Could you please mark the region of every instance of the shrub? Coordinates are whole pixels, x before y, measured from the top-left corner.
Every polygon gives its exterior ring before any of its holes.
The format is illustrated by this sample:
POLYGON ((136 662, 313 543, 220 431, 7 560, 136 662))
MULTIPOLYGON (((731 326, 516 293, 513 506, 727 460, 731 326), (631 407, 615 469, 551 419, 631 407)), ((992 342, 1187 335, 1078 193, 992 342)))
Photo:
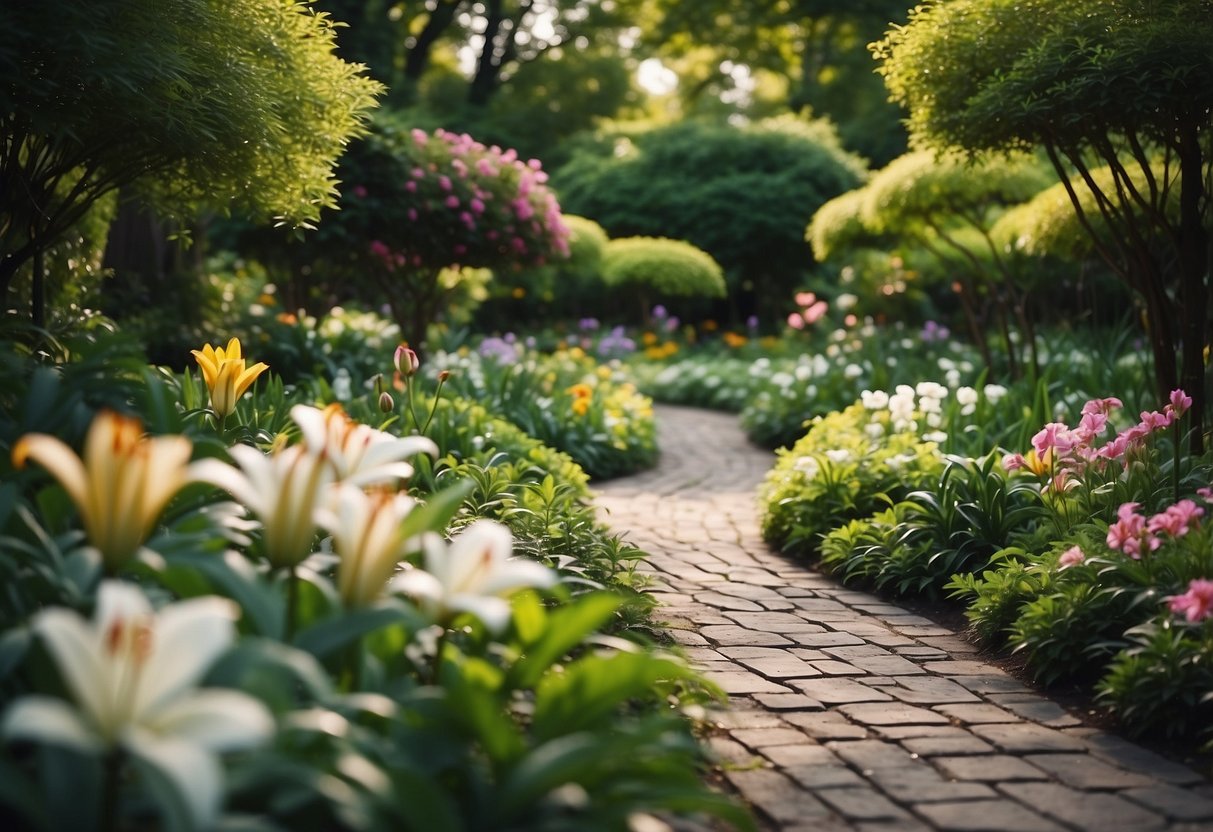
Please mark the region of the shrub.
POLYGON ((720 267, 709 254, 684 241, 660 238, 635 237, 612 240, 607 244, 602 260, 602 277, 609 286, 635 292, 646 315, 653 300, 680 297, 712 298, 725 296, 725 282, 720 267))

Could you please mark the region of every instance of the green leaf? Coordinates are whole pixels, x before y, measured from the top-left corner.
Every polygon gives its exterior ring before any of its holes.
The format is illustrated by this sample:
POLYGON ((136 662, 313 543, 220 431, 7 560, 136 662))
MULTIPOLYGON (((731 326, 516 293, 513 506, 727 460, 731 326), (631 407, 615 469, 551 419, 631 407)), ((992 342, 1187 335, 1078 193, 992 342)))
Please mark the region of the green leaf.
POLYGON ((382 628, 399 624, 415 630, 425 625, 425 621, 414 610, 397 601, 386 601, 377 606, 349 611, 320 621, 296 635, 293 644, 320 659, 329 657, 344 647, 357 641, 366 635, 382 628))
POLYGON ((409 512, 402 525, 402 536, 406 539, 427 531, 443 532, 475 487, 475 483, 470 480, 463 480, 430 496, 426 503, 409 512))
POLYGON ((554 662, 580 643, 591 633, 601 627, 622 604, 622 597, 600 591, 582 596, 573 602, 549 615, 546 631, 541 639, 530 646, 525 656, 513 665, 510 671, 510 682, 513 686, 523 688, 533 687, 554 662))

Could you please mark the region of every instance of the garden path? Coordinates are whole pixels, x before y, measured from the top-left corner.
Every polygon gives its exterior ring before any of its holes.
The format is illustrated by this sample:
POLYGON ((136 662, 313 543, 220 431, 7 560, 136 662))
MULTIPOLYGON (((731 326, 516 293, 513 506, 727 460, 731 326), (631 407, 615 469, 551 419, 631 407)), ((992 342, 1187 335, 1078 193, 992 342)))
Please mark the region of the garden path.
POLYGON ((712 715, 718 729, 710 742, 722 762, 722 776, 753 806, 764 830, 996 830, 1000 832, 1067 830, 1213 830, 1213 786, 1195 771, 1083 722, 978 655, 978 649, 959 635, 885 600, 848 588, 771 550, 761 539, 754 491, 774 458, 749 444, 732 415, 662 405, 657 410, 661 463, 653 470, 598 486, 596 501, 612 528, 648 552, 653 595, 663 604, 657 615, 693 661, 730 695, 729 707, 712 715))

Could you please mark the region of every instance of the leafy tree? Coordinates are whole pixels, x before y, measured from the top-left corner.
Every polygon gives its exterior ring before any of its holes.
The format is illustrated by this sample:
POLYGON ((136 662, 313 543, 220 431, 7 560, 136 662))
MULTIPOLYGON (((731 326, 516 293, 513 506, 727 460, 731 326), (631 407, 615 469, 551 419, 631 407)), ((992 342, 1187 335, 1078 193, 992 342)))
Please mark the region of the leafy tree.
POLYGON ((866 45, 881 35, 890 23, 906 19, 908 0, 749 0, 743 4, 729 0, 701 0, 695 3, 656 0, 658 19, 648 30, 645 40, 682 73, 684 96, 692 100, 710 90, 730 86, 728 75, 741 65, 753 76, 769 75, 781 78, 785 108, 827 117, 837 123, 844 145, 882 164, 905 150, 905 136, 898 109, 888 103, 866 45))
POLYGON ((1040 147, 1048 154, 1083 228, 1104 260, 1140 298, 1148 318, 1158 392, 1163 396, 1180 385, 1194 397, 1193 448, 1200 449, 1207 399, 1202 352, 1209 341, 1210 183, 1213 171, 1213 2, 1206 0, 957 0, 916 8, 907 27, 893 30, 875 49, 892 97, 909 108, 911 132, 934 147, 959 147, 974 152, 1040 147), (1095 172, 1104 166, 1112 175, 1101 180, 1095 172), (1101 224, 1112 234, 1100 235, 1101 224))
POLYGON ((824 121, 802 122, 790 117, 745 127, 717 126, 691 122, 617 138, 598 153, 582 152, 554 174, 553 180, 567 209, 599 221, 612 237, 659 236, 684 239, 707 252, 724 268, 735 300, 745 294, 766 311, 776 312, 813 260, 803 235, 806 224, 823 202, 857 185, 865 171, 861 161, 841 149, 831 126, 824 121))
POLYGON ((333 54, 333 23, 301 2, 270 0, 158 0, 154 2, 76 2, 72 0, 13 0, 6 4, 0 47, 0 306, 17 271, 61 239, 101 196, 138 181, 144 195, 181 210, 202 204, 305 224, 336 201, 333 165, 349 138, 359 132, 379 86, 333 54))

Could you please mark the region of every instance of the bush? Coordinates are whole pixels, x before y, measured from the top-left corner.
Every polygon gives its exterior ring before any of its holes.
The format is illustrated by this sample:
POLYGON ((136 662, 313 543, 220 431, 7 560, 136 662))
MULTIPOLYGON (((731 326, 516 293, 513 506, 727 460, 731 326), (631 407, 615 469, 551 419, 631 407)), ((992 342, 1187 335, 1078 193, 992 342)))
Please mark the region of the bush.
POLYGON ((724 297, 726 289, 722 271, 714 259, 707 253, 684 241, 660 238, 634 237, 609 241, 605 249, 602 262, 602 275, 605 282, 612 287, 635 292, 646 315, 653 300, 681 297, 702 298, 724 297))

